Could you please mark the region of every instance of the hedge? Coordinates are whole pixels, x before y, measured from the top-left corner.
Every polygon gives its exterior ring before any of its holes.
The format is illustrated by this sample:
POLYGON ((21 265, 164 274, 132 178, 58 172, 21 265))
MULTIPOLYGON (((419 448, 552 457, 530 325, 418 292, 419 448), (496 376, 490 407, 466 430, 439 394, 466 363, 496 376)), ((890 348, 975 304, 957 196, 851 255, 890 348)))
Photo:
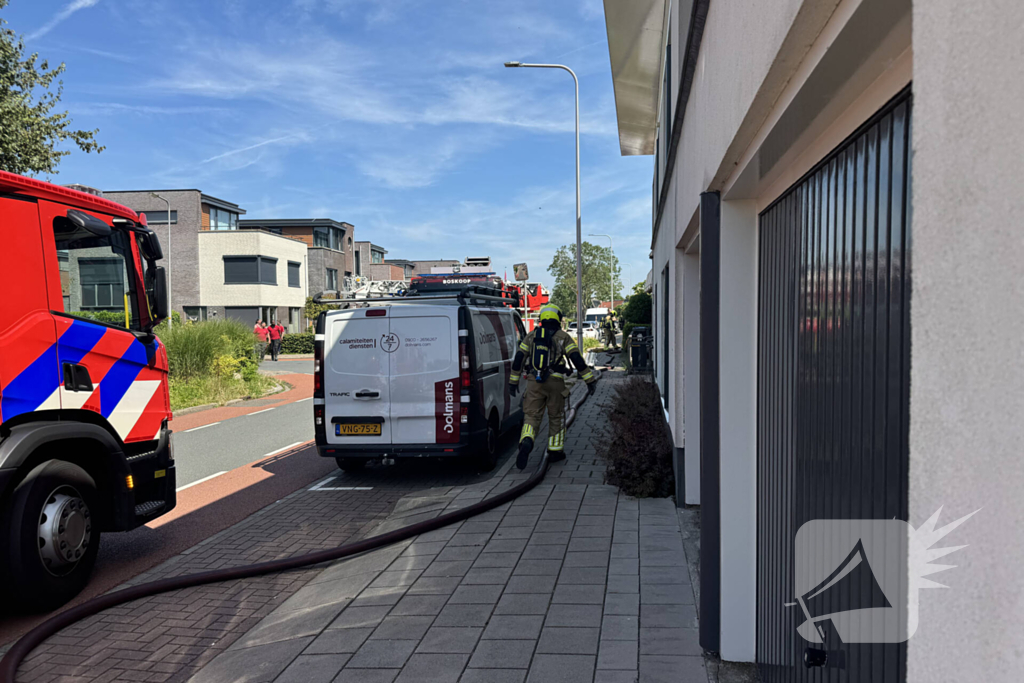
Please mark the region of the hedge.
POLYGON ((296 334, 285 334, 281 341, 281 353, 292 354, 312 354, 314 351, 314 333, 298 333, 296 334))

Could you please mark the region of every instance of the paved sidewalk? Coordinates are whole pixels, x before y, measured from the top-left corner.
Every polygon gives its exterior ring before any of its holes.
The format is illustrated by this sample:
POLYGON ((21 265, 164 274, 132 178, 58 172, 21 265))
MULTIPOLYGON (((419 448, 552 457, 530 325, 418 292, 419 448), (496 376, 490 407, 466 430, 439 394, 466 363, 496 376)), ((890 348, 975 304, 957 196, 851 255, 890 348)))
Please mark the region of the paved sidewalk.
MULTIPOLYGON (((567 462, 552 466, 545 481, 527 494, 495 510, 399 544, 329 566, 192 677, 194 683, 246 682, 431 682, 491 683, 553 682, 620 683, 625 681, 707 683, 708 675, 698 642, 694 596, 677 512, 671 499, 633 499, 602 483, 603 469, 595 450, 602 436, 602 411, 619 379, 609 372, 567 436, 567 462)), ((377 533, 464 506, 520 481, 527 475, 507 470, 487 482, 404 498, 377 533)))

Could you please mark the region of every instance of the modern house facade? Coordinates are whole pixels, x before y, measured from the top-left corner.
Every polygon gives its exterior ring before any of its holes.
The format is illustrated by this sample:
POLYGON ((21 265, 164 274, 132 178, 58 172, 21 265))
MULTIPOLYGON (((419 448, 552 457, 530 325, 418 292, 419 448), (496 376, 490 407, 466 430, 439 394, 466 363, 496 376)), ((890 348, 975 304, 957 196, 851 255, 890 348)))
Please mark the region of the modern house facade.
POLYGON ((180 190, 147 190, 104 192, 103 196, 145 214, 149 225, 157 234, 165 251, 163 262, 170 276, 172 308, 185 318, 197 321, 223 317, 236 319, 250 326, 258 319, 279 321, 293 332, 301 331, 308 276, 306 245, 301 241, 263 230, 239 230, 239 217, 246 212, 237 205, 203 193, 195 189, 180 190), (168 203, 170 207, 170 234, 168 234, 168 203))
POLYGON ((764 681, 863 681, 1014 680, 1024 665, 1018 569, 1024 562, 1017 521, 1024 518, 1019 444, 1024 443, 1024 316, 1019 316, 1024 242, 1017 227, 1024 212, 1024 127, 1024 61, 1019 56, 1024 3, 1000 1, 981 8, 952 0, 604 0, 622 155, 654 155, 652 237, 655 373, 676 449, 677 501, 701 506, 700 644, 728 661, 756 662, 764 681), (938 509, 940 527, 982 509, 936 547, 969 546, 939 563, 957 567, 932 578, 950 590, 922 591, 924 548, 912 544, 938 509), (835 536, 826 544, 800 541, 800 529, 870 519, 872 528, 887 528, 888 554, 861 537, 835 536), (859 613, 860 630, 839 635, 832 617, 798 632, 821 614, 859 613), (867 562, 856 575, 827 575, 836 551, 867 562), (886 570, 897 577, 882 588, 888 606, 857 607, 886 570), (824 596, 815 613, 805 602, 816 594, 806 580, 820 569, 824 596), (881 635, 876 625, 892 616, 896 624, 881 635))
POLYGON ((259 229, 302 241, 307 247, 308 290, 312 295, 325 290, 337 290, 342 277, 355 275, 356 253, 354 239, 354 225, 325 218, 310 219, 244 219, 239 221, 239 228, 244 230, 259 229))
POLYGON ((368 241, 356 241, 355 246, 355 262, 356 274, 374 281, 389 280, 405 280, 405 270, 403 266, 386 264, 385 259, 388 250, 368 241))

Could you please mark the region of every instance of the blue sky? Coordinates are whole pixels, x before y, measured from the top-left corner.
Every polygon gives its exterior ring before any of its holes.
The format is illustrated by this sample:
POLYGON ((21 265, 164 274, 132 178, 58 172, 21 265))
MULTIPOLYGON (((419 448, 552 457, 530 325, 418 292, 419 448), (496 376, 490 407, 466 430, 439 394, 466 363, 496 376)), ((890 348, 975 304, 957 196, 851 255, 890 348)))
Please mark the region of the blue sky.
POLYGON ((355 237, 385 246, 392 258, 459 258, 490 255, 499 269, 525 259, 534 278, 550 283, 546 268, 556 247, 574 241, 573 90, 569 74, 555 70, 502 68, 503 61, 562 62, 580 75, 583 233, 611 233, 626 279, 630 263, 634 283, 649 270, 651 157, 620 157, 601 0, 441 0, 12 0, 3 16, 45 59, 67 62, 63 103, 79 128, 100 128, 98 140, 108 148, 99 157, 75 151, 62 162, 56 183, 78 182, 106 189, 196 188, 244 207, 248 218, 329 217, 356 225, 355 237))

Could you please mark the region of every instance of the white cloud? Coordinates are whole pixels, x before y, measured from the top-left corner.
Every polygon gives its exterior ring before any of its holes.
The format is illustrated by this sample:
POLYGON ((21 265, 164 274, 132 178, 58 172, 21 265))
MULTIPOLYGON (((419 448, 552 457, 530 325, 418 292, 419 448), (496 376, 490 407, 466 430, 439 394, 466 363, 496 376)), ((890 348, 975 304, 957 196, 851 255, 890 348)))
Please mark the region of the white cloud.
POLYGON ((58 25, 80 10, 92 7, 98 4, 99 0, 73 0, 68 4, 42 26, 38 29, 25 37, 25 41, 30 41, 40 37, 48 33, 58 25))

